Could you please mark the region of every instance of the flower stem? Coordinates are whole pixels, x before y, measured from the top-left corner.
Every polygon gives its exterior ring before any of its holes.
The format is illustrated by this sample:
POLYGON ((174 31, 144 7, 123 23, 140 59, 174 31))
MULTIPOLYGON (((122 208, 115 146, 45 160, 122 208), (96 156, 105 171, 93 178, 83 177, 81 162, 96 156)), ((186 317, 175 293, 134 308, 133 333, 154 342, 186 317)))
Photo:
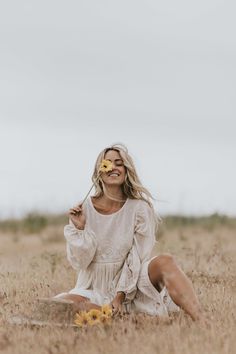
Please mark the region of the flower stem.
POLYGON ((94 186, 97 181, 99 177, 99 174, 89 190, 85 197, 80 205, 82 206, 86 200, 94 186))

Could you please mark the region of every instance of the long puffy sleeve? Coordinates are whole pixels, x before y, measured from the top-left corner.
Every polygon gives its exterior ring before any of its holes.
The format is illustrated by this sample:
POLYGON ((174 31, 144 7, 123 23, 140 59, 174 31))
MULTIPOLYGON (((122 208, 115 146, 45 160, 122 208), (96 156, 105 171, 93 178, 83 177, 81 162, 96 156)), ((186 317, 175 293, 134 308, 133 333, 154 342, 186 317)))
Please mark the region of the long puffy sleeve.
POLYGON ((132 247, 129 252, 125 260, 118 283, 117 282, 116 292, 123 291, 126 295, 126 299, 130 300, 134 299, 137 289, 137 284, 139 276, 142 263, 150 259, 152 250, 155 243, 155 233, 156 225, 154 211, 146 202, 141 202, 136 214, 136 219, 134 233, 134 238, 132 247))
POLYGON ((154 210, 148 204, 144 202, 144 203, 137 213, 136 221, 135 234, 134 239, 137 250, 141 263, 145 262, 145 261, 150 259, 153 248, 156 241, 155 233, 156 229, 156 224, 154 210))
POLYGON ((82 269, 86 269, 91 262, 95 254, 97 247, 97 241, 94 232, 86 228, 83 230, 78 230, 70 220, 70 223, 64 227, 64 235, 66 239, 67 243, 67 257, 72 267, 77 270, 82 269))

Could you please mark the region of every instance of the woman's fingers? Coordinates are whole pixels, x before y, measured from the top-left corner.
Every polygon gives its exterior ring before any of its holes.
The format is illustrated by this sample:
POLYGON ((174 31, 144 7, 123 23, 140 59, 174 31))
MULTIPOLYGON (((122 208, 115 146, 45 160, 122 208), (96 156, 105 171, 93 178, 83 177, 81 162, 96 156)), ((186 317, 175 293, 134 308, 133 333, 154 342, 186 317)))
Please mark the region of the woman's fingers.
POLYGON ((81 206, 75 206, 72 208, 78 211, 81 211, 82 210, 81 206))
POLYGON ((81 213, 82 211, 82 209, 80 208, 73 208, 69 209, 69 214, 75 215, 81 213))
POLYGON ((82 211, 82 204, 78 204, 80 205, 73 206, 73 207, 69 209, 69 213, 67 214, 72 215, 76 215, 77 213, 77 215, 81 213, 82 211))
POLYGON ((69 214, 74 214, 72 215, 76 214, 76 209, 75 211, 72 207, 70 210, 69 208, 69 214))
POLYGON ((79 206, 75 206, 70 209, 71 210, 72 210, 76 212, 81 212, 82 210, 83 209, 79 206))
POLYGON ((115 316, 123 315, 122 305, 112 305, 114 304, 111 305, 112 309, 112 316, 117 317, 115 316))
POLYGON ((75 215, 76 214, 74 210, 73 209, 69 209, 69 210, 68 214, 71 215, 75 215))
POLYGON ((113 308, 112 311, 112 316, 116 316, 118 313, 118 309, 113 308))

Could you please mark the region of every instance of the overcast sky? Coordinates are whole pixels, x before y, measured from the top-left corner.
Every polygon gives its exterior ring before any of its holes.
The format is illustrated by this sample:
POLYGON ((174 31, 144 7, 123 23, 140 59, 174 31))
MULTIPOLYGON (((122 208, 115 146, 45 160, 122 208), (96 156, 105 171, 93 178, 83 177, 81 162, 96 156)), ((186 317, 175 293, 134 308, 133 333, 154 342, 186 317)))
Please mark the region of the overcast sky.
POLYGON ((236 215, 235 183, 236 179, 235 155, 236 149, 235 129, 236 125, 236 41, 235 2, 225 0, 173 1, 93 1, 7 0, 0 4, 0 203, 0 217, 19 216, 32 210, 62 212, 85 196, 91 185, 91 176, 95 160, 101 149, 117 141, 126 144, 136 163, 141 180, 157 200, 155 204, 160 213, 207 214, 216 212, 236 215))

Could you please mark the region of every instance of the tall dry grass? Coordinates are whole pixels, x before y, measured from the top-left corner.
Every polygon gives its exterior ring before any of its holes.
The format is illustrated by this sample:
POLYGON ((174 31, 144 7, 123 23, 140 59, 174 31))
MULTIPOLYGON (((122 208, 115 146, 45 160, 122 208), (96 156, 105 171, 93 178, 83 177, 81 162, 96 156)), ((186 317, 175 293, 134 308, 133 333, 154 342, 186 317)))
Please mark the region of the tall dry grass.
POLYGON ((112 322, 111 326, 83 329, 48 327, 20 326, 10 325, 6 320, 13 314, 23 313, 29 316, 35 309, 36 298, 49 297, 73 287, 76 279, 76 274, 66 260, 65 245, 63 237, 63 218, 42 221, 43 225, 34 221, 34 228, 29 227, 31 220, 26 227, 23 221, 13 229, 10 222, 0 226, 0 352, 8 354, 75 353, 122 353, 126 354, 137 353, 159 353, 163 354, 172 353, 180 354, 233 353, 236 347, 236 315, 235 310, 236 278, 235 274, 236 266, 236 228, 234 220, 205 219, 201 220, 189 220, 173 217, 163 221, 156 253, 169 252, 175 255, 178 262, 191 279, 201 302, 206 311, 212 318, 212 325, 208 328, 201 328, 182 312, 168 322, 163 322, 155 317, 139 315, 116 319, 112 322))

